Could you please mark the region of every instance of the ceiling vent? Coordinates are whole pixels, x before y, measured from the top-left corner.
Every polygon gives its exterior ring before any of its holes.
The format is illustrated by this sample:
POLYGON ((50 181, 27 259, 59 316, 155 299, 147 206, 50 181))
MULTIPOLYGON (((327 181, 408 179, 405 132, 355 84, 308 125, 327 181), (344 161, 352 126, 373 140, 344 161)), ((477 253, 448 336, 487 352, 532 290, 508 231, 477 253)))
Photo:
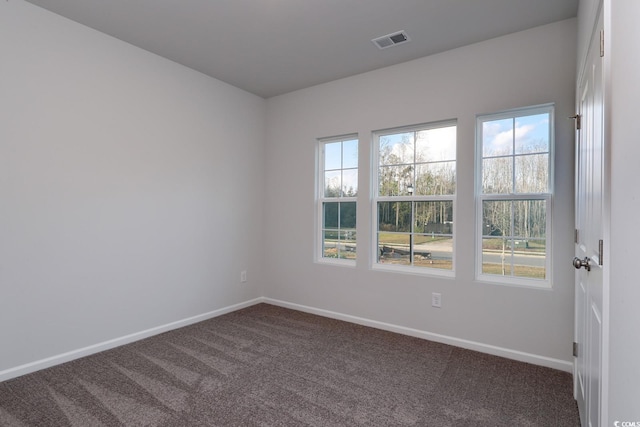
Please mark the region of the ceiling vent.
POLYGON ((409 37, 405 31, 400 31, 373 39, 372 38, 372 42, 380 49, 384 49, 400 44, 405 43, 410 41, 409 37))

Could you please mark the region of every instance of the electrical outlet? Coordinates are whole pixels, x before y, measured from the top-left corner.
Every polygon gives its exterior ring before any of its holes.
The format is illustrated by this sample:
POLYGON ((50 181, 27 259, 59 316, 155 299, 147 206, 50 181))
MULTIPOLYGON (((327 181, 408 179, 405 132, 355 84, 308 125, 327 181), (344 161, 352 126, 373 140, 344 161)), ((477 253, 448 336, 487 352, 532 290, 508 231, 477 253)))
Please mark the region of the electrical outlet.
POLYGON ((432 293, 432 306, 437 308, 441 308, 442 300, 442 298, 441 293, 434 293, 436 292, 432 293))
POLYGON ((247 271, 245 270, 240 272, 240 281, 244 283, 245 282, 247 282, 247 271))

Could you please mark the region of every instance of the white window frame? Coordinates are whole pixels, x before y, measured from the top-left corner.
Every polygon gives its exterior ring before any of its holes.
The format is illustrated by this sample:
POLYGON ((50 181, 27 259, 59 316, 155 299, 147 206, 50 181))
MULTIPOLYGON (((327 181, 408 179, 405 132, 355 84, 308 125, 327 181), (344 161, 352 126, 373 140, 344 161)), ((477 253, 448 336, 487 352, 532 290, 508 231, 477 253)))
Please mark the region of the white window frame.
POLYGON ((377 270, 395 272, 415 275, 454 278, 456 269, 456 226, 457 210, 456 203, 457 195, 458 135, 458 119, 453 119, 379 130, 372 133, 371 194, 371 244, 370 269, 377 270), (380 137, 406 132, 413 132, 423 130, 435 129, 450 126, 456 126, 456 189, 453 195, 444 195, 379 196, 379 177, 380 137), (453 227, 451 235, 452 241, 452 269, 433 268, 410 265, 387 264, 378 262, 379 245, 378 240, 378 202, 404 202, 406 201, 412 202, 433 201, 451 201, 453 210, 452 217, 453 227))
MULTIPOLYGON (((475 181, 476 209, 476 249, 475 274, 476 280, 487 283, 547 289, 551 289, 552 267, 552 254, 553 240, 552 219, 553 215, 555 132, 555 107, 553 103, 534 106, 512 109, 496 113, 479 115, 476 118, 476 158, 475 181), (548 186, 547 193, 518 193, 494 194, 483 194, 482 189, 483 159, 483 122, 506 119, 514 119, 544 113, 549 113, 548 186), (482 272, 483 254, 483 201, 517 201, 519 200, 540 200, 546 202, 545 247, 545 279, 530 278, 512 275, 487 274, 482 272)), ((514 181, 516 171, 512 171, 514 181)), ((510 157, 516 157, 515 151, 510 157)), ((511 239, 515 236, 507 236, 511 239)))
MULTIPOLYGON (((324 256, 324 213, 323 209, 324 203, 335 203, 352 202, 356 204, 356 217, 358 208, 357 199, 357 195, 352 197, 347 196, 331 197, 325 197, 325 151, 324 147, 328 144, 355 140, 359 144, 359 138, 357 133, 338 136, 322 138, 317 139, 316 146, 317 159, 316 182, 316 227, 315 262, 322 263, 356 267, 356 259, 333 258, 324 256)), ((345 168, 341 167, 340 171, 351 170, 354 168, 345 168)), ((356 170, 359 171, 359 161, 356 170)))

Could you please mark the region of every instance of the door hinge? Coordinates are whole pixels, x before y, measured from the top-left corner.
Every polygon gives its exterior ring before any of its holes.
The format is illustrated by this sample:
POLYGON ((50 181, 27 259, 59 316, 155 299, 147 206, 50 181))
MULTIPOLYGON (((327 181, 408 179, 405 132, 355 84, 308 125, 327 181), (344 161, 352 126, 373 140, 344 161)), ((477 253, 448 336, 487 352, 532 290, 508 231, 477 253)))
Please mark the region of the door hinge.
POLYGON ((573 342, 573 357, 578 357, 578 344, 577 342, 573 342))
POLYGON ((601 30, 600 33, 600 57, 604 57, 604 30, 601 30))
POLYGON ((575 120, 576 131, 581 129, 581 115, 579 114, 577 114, 568 118, 573 119, 575 120))
POLYGON ((603 239, 599 240, 598 253, 599 251, 598 259, 598 263, 601 267, 603 264, 603 239))

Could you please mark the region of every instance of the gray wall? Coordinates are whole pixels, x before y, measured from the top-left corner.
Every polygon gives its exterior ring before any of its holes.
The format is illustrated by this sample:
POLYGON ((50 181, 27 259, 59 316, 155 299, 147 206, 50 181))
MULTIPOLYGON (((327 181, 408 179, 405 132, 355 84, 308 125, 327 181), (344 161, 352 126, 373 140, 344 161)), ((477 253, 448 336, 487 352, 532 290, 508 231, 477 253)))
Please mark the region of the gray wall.
POLYGON ((0 198, 2 205, 0 227, 0 376, 14 368, 75 352, 204 315, 261 297, 384 323, 481 346, 484 350, 505 349, 513 356, 570 370, 573 315, 573 272, 569 264, 573 250, 573 124, 562 119, 573 114, 575 78, 576 21, 569 20, 278 97, 266 101, 21 1, 0 2, 0 48, 6 60, 0 68, 0 198), (457 117, 459 134, 456 279, 448 279, 374 271, 369 269, 370 225, 368 193, 361 190, 358 220, 360 250, 357 268, 318 265, 313 259, 315 138, 358 131, 361 139, 360 189, 370 188, 369 158, 372 130, 457 117), (557 113, 553 288, 547 291, 474 282, 473 162, 475 114, 555 101, 557 113), (430 308, 432 291, 442 292, 443 309, 430 308), (247 269, 250 282, 239 284, 239 271, 247 269))
POLYGON ((265 100, 21 1, 0 2, 0 118, 0 372, 12 368, 244 302, 263 295, 258 279, 261 275, 263 150, 265 130, 265 100), (249 271, 249 282, 240 285, 240 270, 249 271))
POLYGON ((506 349, 513 356, 570 370, 572 366, 571 343, 573 339, 573 272, 570 262, 573 252, 573 123, 565 118, 574 114, 577 20, 572 19, 417 60, 269 99, 267 108, 266 197, 266 227, 265 267, 267 274, 265 295, 276 300, 427 332, 461 344, 478 343, 485 350, 506 349), (545 290, 479 283, 474 280, 474 133, 476 115, 549 102, 556 103, 556 149, 553 230, 553 289, 545 290), (456 227, 456 279, 450 279, 372 271, 369 264, 371 242, 370 181, 371 131, 452 118, 458 118, 458 185, 456 227), (355 268, 320 264, 313 261, 315 138, 355 132, 360 136, 360 184, 358 222, 358 262, 355 268), (443 307, 435 310, 430 304, 432 291, 442 293, 443 307))
POLYGON ((610 262, 608 287, 610 302, 605 318, 610 319, 608 333, 609 353, 604 356, 604 363, 608 363, 609 375, 604 397, 608 400, 608 425, 613 425, 614 421, 640 423, 640 366, 638 355, 640 351, 640 317, 637 312, 640 299, 640 286, 638 282, 638 210, 640 206, 640 193, 637 183, 638 171, 640 123, 637 116, 640 90, 637 80, 640 75, 640 52, 637 44, 640 39, 640 28, 636 22, 640 14, 640 3, 634 0, 606 0, 605 5, 605 37, 609 38, 605 56, 606 70, 609 74, 608 83, 610 114, 610 161, 609 165, 610 181, 610 235, 604 238, 610 240, 610 255, 605 254, 605 263, 610 262))

